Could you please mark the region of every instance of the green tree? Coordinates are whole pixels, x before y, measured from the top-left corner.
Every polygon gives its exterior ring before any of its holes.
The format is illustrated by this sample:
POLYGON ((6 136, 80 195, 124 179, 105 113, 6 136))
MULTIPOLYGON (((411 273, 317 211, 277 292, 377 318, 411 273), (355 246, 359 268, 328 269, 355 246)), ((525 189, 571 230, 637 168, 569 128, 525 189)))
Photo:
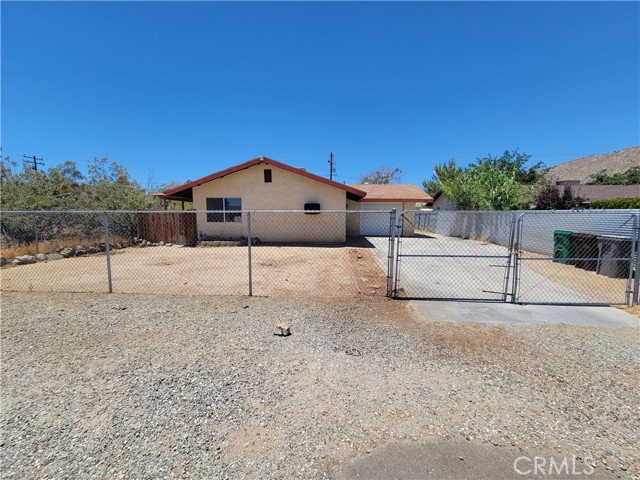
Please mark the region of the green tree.
POLYGON ((95 158, 89 162, 88 169, 89 173, 88 182, 91 208, 101 210, 141 210, 149 208, 152 203, 146 194, 144 189, 136 180, 131 179, 126 168, 114 161, 110 161, 107 157, 95 158))
POLYGON ((423 187, 426 192, 433 197, 443 192, 443 183, 448 183, 456 180, 458 176, 462 174, 463 170, 456 166, 456 160, 452 159, 447 162, 440 165, 435 166, 433 175, 431 181, 423 180, 423 187))
POLYGON ((602 170, 595 174, 591 175, 591 180, 586 184, 593 185, 629 185, 640 184, 640 166, 635 166, 623 172, 610 175, 606 174, 606 170, 602 170))
POLYGON ((450 198, 460 210, 505 210, 522 208, 528 205, 532 198, 536 187, 541 183, 543 175, 540 171, 542 163, 526 166, 530 159, 530 155, 516 149, 512 151, 506 151, 499 157, 490 156, 479 158, 473 163, 464 168, 457 167, 454 159, 435 167, 432 179, 423 181, 423 185, 427 192, 433 195, 441 192, 450 198))

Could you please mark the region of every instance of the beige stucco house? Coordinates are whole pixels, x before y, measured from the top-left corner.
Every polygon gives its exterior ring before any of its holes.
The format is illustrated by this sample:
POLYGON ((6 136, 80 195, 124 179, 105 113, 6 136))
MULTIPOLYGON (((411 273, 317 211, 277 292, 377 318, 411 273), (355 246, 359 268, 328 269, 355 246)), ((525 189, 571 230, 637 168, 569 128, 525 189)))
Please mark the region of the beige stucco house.
MULTIPOLYGON (((251 214, 251 236, 267 242, 289 242, 344 243, 347 235, 387 235, 389 231, 389 210, 395 207, 399 214, 402 210, 413 209, 417 203, 429 203, 433 200, 416 185, 345 185, 265 157, 259 157, 154 195, 166 200, 190 201, 196 211, 198 238, 235 238, 247 236, 247 211, 256 212, 251 214)), ((413 234, 411 222, 405 222, 405 235, 413 234)))

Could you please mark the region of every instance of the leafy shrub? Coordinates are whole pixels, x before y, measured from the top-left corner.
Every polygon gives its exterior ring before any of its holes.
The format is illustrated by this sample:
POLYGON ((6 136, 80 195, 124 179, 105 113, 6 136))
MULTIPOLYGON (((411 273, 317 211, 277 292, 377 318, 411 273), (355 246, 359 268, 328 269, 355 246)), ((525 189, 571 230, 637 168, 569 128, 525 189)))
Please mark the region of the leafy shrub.
POLYGON ((595 200, 590 203, 590 209, 636 209, 640 208, 640 196, 635 198, 618 198, 606 200, 595 200))

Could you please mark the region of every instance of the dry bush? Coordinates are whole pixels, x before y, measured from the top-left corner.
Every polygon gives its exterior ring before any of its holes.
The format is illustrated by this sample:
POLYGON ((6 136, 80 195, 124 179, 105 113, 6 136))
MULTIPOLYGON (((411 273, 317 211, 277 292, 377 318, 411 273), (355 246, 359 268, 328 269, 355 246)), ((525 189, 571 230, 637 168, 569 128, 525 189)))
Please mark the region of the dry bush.
MULTIPOLYGON (((39 242, 37 252, 35 243, 25 244, 7 244, 3 241, 0 245, 0 255, 8 259, 12 259, 22 255, 36 255, 36 253, 51 253, 58 252, 63 249, 68 247, 81 245, 86 246, 91 246, 99 244, 104 244, 104 237, 98 237, 90 239, 81 237, 68 237, 68 238, 48 240, 39 242)), ((111 244, 127 241, 122 237, 111 237, 111 244)))

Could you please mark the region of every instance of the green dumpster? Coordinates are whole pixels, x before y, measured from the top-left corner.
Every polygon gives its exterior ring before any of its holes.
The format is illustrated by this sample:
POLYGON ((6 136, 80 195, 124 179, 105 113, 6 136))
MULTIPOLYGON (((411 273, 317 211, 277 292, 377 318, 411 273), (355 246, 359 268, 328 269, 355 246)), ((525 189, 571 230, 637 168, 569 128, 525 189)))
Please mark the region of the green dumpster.
POLYGON ((573 256, 572 249, 572 239, 573 231, 565 230, 554 230, 554 248, 553 261, 566 264, 570 264, 573 262, 569 259, 573 256))

